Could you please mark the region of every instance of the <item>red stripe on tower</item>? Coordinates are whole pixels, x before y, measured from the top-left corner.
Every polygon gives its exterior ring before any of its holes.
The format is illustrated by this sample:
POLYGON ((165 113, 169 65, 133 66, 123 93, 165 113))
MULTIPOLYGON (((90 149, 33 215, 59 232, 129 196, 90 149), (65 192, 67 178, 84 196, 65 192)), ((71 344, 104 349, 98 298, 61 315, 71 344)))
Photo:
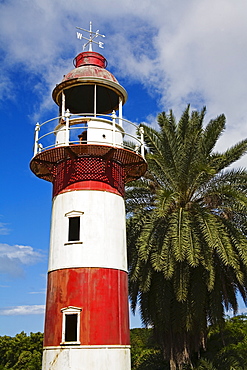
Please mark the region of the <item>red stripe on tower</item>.
POLYGON ((128 290, 127 273, 116 269, 96 268, 73 268, 60 270, 49 273, 48 282, 46 312, 46 316, 44 346, 60 346, 62 335, 62 319, 61 310, 68 306, 77 307, 82 308, 80 320, 79 341, 81 345, 129 345, 128 300, 127 302, 128 290), (59 322, 58 324, 54 318, 58 318, 59 322))

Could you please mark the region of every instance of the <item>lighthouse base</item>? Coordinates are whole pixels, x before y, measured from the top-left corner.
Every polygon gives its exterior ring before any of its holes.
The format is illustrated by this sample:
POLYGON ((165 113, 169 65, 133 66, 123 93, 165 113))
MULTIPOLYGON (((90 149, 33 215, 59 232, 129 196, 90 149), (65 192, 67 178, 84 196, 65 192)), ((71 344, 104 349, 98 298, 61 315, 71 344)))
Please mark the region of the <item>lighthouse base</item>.
POLYGON ((130 355, 130 346, 111 346, 74 346, 48 347, 44 348, 43 355, 42 370, 69 370, 67 369, 76 370, 117 370, 131 370, 130 355))

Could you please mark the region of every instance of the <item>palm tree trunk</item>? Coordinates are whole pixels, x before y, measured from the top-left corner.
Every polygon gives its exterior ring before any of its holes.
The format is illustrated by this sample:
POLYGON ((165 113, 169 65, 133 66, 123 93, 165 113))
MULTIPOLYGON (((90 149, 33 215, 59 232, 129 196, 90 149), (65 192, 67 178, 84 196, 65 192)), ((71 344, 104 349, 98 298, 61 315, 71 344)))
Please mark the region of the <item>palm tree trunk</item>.
POLYGON ((170 358, 170 370, 176 370, 177 368, 176 363, 173 358, 170 358))

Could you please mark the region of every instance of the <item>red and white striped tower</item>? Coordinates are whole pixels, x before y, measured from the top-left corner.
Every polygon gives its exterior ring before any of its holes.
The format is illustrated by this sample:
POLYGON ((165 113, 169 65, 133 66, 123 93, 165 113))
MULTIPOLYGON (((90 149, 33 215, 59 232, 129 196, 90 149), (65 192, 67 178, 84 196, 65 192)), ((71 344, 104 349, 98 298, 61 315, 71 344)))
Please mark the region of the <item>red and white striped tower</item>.
POLYGON ((135 142, 134 149, 126 148, 123 139, 128 140, 128 133, 124 129, 130 122, 122 119, 122 106, 127 98, 127 93, 112 74, 106 70, 106 60, 101 54, 91 51, 79 53, 75 60, 75 68, 65 76, 53 91, 53 98, 60 108, 60 116, 54 119, 56 123, 55 128, 51 130, 52 120, 36 126, 35 151, 30 166, 35 175, 53 183, 53 192, 46 311, 44 341, 43 370, 81 369, 90 370, 126 370, 130 369, 130 354, 127 269, 125 225, 124 188, 125 183, 141 176, 146 170, 146 163, 143 157, 143 140, 134 137, 133 131, 131 137, 135 142))

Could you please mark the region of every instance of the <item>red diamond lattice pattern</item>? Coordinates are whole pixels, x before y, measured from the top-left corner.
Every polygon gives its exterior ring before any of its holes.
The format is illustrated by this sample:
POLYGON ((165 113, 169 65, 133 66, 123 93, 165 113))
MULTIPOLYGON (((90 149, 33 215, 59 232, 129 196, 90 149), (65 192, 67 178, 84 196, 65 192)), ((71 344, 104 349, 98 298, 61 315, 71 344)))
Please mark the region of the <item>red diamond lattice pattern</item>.
POLYGON ((68 159, 65 161, 61 162, 56 165, 56 174, 53 181, 53 196, 55 196, 64 189, 68 186, 77 182, 81 181, 92 180, 106 183, 114 188, 124 197, 124 170, 122 166, 118 163, 114 161, 108 161, 101 158, 87 157, 82 157, 84 158, 68 159))

